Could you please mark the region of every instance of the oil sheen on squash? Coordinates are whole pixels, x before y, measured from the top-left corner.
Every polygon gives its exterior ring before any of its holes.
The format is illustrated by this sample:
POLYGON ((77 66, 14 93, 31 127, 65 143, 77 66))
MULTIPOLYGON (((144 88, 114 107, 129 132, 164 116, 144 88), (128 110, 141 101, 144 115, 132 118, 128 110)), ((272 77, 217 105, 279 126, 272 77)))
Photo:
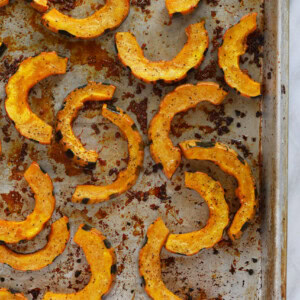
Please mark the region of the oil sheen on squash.
POLYGON ((196 7, 198 4, 200 0, 166 0, 166 5, 169 15, 171 16, 176 13, 187 14, 191 13, 196 7))

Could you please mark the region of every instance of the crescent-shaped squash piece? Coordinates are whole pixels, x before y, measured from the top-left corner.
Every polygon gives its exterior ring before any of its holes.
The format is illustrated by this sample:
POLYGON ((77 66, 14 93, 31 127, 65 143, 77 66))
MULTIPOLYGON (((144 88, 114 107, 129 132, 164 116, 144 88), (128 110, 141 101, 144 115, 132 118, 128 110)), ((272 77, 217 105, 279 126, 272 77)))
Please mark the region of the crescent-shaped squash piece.
POLYGON ((156 163, 160 163, 163 167, 163 171, 168 178, 171 178, 181 161, 181 152, 179 147, 175 147, 169 137, 169 133, 171 128, 171 124, 172 120, 177 113, 182 112, 194 107, 199 103, 203 101, 208 101, 215 105, 220 105, 227 94, 224 90, 220 88, 218 84, 211 82, 200 82, 196 85, 186 84, 178 87, 172 92, 165 96, 160 105, 158 113, 152 119, 149 127, 148 134, 150 142, 150 151, 152 157, 156 163))
POLYGON ((178 81, 184 78, 189 70, 193 68, 197 68, 200 65, 204 58, 205 52, 208 47, 209 41, 208 34, 204 27, 205 23, 203 20, 202 22, 190 25, 186 28, 186 32, 188 39, 185 45, 175 58, 169 61, 158 61, 154 62, 150 61, 144 56, 143 51, 137 42, 136 38, 130 32, 117 32, 115 38, 119 58, 124 65, 130 68, 134 76, 146 82, 155 82, 158 80, 163 80, 170 83, 171 82, 178 81))
POLYGON ((31 88, 40 81, 51 75, 62 74, 66 73, 67 58, 61 58, 54 52, 43 52, 37 56, 28 58, 21 63, 17 71, 9 80, 6 86, 6 93, 7 97, 5 103, 5 108, 9 117, 14 123, 16 128, 20 134, 28 138, 43 144, 50 144, 52 137, 52 127, 39 118, 38 116, 31 111, 28 102, 28 95, 31 88))
POLYGON ((128 140, 128 146, 129 158, 127 168, 119 173, 116 180, 112 184, 104 186, 82 185, 77 186, 75 192, 72 197, 72 202, 80 202, 86 204, 90 204, 102 202, 114 198, 130 189, 135 184, 143 165, 144 153, 144 145, 143 140, 134 122, 122 109, 104 104, 102 110, 102 115, 114 124, 119 127, 122 132, 128 140))
POLYGON ((191 13, 196 7, 198 4, 200 0, 166 0, 166 5, 169 15, 171 16, 176 13, 187 14, 191 13))
MULTIPOLYGON (((0 40, 0 58, 6 50, 7 48, 6 44, 4 43, 0 40)), ((0 6, 1 8, 1 4, 0 6)))
POLYGON ((168 229, 161 218, 158 218, 155 222, 150 225, 148 229, 146 238, 146 242, 144 246, 140 251, 139 258, 139 270, 143 280, 145 290, 150 297, 155 300, 182 300, 178 297, 169 290, 167 288, 163 282, 161 272, 161 265, 160 256, 161 250, 164 245, 169 233, 168 229))
POLYGON ((62 217, 51 225, 51 231, 47 239, 47 243, 45 247, 35 252, 26 254, 22 254, 11 250, 4 245, 0 245, 0 263, 4 263, 17 270, 26 271, 34 271, 39 270, 45 267, 54 262, 55 259, 64 251, 70 236, 68 218, 66 217, 62 217))
POLYGON ((10 290, 4 288, 0 288, 0 300, 27 300, 27 298, 22 294, 12 289, 8 289, 10 290))
POLYGON ((102 101, 111 100, 115 91, 115 86, 111 85, 105 85, 100 83, 90 82, 86 86, 76 89, 67 96, 64 102, 62 110, 58 112, 57 116, 56 139, 59 141, 68 157, 72 158, 75 163, 81 166, 92 168, 95 166, 98 158, 98 154, 96 151, 86 150, 79 139, 75 135, 72 129, 72 124, 74 120, 78 115, 79 110, 83 107, 85 102, 90 101, 102 101))
POLYGON ((43 13, 43 12, 47 11, 49 7, 48 4, 48 0, 31 0, 30 3, 32 7, 38 11, 43 13))
POLYGON ((220 183, 214 180, 206 174, 200 172, 192 173, 185 172, 185 184, 188 188, 196 190, 201 195, 208 205, 209 211, 209 218, 205 227, 197 231, 183 234, 170 234, 166 243, 166 249, 171 252, 186 255, 193 255, 205 248, 211 248, 222 239, 224 229, 225 229, 229 221, 229 209, 224 197, 224 191, 220 183))
POLYGON ((9 2, 9 0, 0 0, 0 7, 6 6, 9 2))
POLYGON ((103 34, 105 31, 114 29, 121 25, 121 24, 126 18, 129 12, 130 6, 129 0, 106 0, 106 4, 99 10, 92 15, 86 18, 80 19, 76 19, 72 17, 62 14, 58 10, 54 9, 43 15, 42 20, 43 24, 49 29, 54 32, 63 34, 69 36, 84 39, 89 39, 97 37, 103 34))
POLYGON ((51 179, 48 174, 42 171, 37 163, 33 162, 25 172, 24 176, 27 182, 33 191, 36 203, 33 212, 27 216, 25 220, 20 222, 12 221, 0 220, 0 241, 7 243, 17 243, 22 240, 29 240, 36 236, 44 227, 46 223, 51 217, 55 207, 55 199, 53 195, 53 185, 51 179))
POLYGON ((101 300, 103 296, 108 293, 114 280, 117 269, 116 264, 115 252, 110 243, 100 231, 87 225, 81 224, 73 239, 77 245, 82 248, 91 270, 91 277, 87 286, 78 292, 71 294, 63 294, 48 292, 44 296, 43 300, 80 300, 84 299, 101 300))
POLYGON ((256 97, 261 95, 261 84, 251 79, 247 73, 241 70, 239 64, 239 60, 241 55, 245 54, 247 47, 246 39, 248 35, 256 30, 257 26, 256 21, 257 13, 252 13, 245 16, 235 25, 226 31, 223 38, 223 42, 222 46, 218 49, 218 60, 220 68, 223 70, 226 83, 231 87, 235 89, 239 92, 244 96, 249 97, 256 97))
POLYGON ((226 173, 235 177, 238 183, 238 187, 236 190, 236 194, 240 201, 241 205, 239 209, 236 213, 231 225, 228 230, 228 234, 231 240, 239 239, 255 215, 257 205, 255 184, 250 167, 246 161, 232 149, 227 145, 219 143, 203 142, 195 140, 192 140, 179 143, 184 155, 187 159, 206 160, 211 161, 217 165, 226 173))

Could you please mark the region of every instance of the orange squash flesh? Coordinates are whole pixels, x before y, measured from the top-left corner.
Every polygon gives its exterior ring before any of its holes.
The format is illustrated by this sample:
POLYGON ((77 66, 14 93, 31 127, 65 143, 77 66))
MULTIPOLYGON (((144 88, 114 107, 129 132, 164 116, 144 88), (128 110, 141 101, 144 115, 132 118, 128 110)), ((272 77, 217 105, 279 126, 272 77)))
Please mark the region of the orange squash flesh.
POLYGON ((222 239, 224 229, 225 229, 229 221, 229 209, 224 197, 224 191, 220 183, 214 180, 206 174, 200 172, 192 173, 185 172, 185 185, 189 188, 196 190, 201 195, 208 205, 210 213, 209 218, 205 227, 197 231, 183 234, 170 234, 166 243, 166 249, 171 252, 186 255, 193 255, 205 248, 211 248, 222 239))
POLYGON ((239 23, 235 25, 226 31, 223 38, 223 42, 222 46, 218 49, 218 60, 220 68, 223 70, 226 83, 231 87, 235 89, 239 92, 244 96, 249 97, 256 97, 261 95, 261 84, 251 79, 247 73, 241 70, 239 64, 239 60, 241 55, 245 54, 247 48, 246 39, 248 35, 256 30, 257 26, 256 21, 257 13, 252 13, 245 16, 241 19, 239 23))
POLYGON ((43 13, 43 12, 47 11, 49 7, 48 4, 48 0, 32 0, 30 4, 31 4, 32 7, 38 11, 43 13))
POLYGON ((241 205, 239 209, 236 213, 231 225, 228 231, 228 235, 233 241, 240 238, 251 220, 254 218, 256 210, 257 204, 255 193, 255 184, 250 167, 246 161, 232 149, 227 145, 219 143, 205 143, 195 140, 192 140, 179 143, 185 157, 188 159, 207 160, 213 162, 221 168, 226 173, 235 177, 238 183, 238 187, 236 190, 236 194, 240 201, 241 205))
POLYGON ((22 294, 11 289, 0 288, 0 300, 27 300, 27 298, 22 294))
POLYGON ((92 204, 102 202, 114 198, 130 189, 136 182, 143 165, 144 153, 144 146, 142 138, 138 131, 134 121, 122 110, 113 106, 108 106, 104 103, 102 110, 102 115, 114 124, 118 126, 128 140, 128 145, 129 159, 127 168, 119 173, 117 179, 112 184, 104 186, 82 185, 77 186, 75 192, 72 197, 72 202, 80 202, 86 204, 92 204))
POLYGON ((196 7, 198 4, 200 0, 166 0, 166 5, 169 15, 171 16, 176 13, 187 14, 191 13, 196 7))
POLYGON ((36 203, 33 212, 27 216, 27 218, 23 221, 18 222, 12 221, 0 220, 0 241, 7 243, 17 243, 22 240, 29 240, 36 236, 44 227, 46 223, 51 217, 55 207, 55 199, 53 195, 53 184, 48 174, 44 173, 36 162, 33 162, 24 174, 25 179, 33 191, 36 203))
POLYGON ((86 299, 101 300, 103 296, 108 293, 113 283, 116 271, 116 261, 114 248, 112 248, 110 244, 102 234, 100 231, 87 225, 81 224, 73 239, 77 245, 82 248, 88 263, 91 269, 91 277, 89 283, 84 289, 72 294, 66 294, 47 292, 44 296, 43 300, 79 300, 86 299))
POLYGON ((42 144, 50 144, 52 137, 52 127, 47 124, 31 111, 28 102, 28 95, 31 88, 40 81, 51 75, 62 74, 66 73, 67 58, 61 58, 54 52, 43 52, 35 57, 31 57, 23 61, 20 65, 17 72, 10 78, 6 86, 6 93, 7 97, 5 101, 5 109, 10 119, 14 122, 15 126, 19 133, 27 138, 34 140, 42 144))
POLYGON ((172 120, 177 113, 182 112, 194 107, 202 101, 208 101, 215 105, 220 105, 227 94, 228 93, 220 88, 218 84, 211 82, 200 82, 196 85, 186 84, 178 87, 164 98, 161 103, 158 112, 151 121, 148 132, 148 136, 151 144, 150 149, 151 155, 155 162, 162 164, 165 175, 170 179, 181 162, 181 152, 179 147, 174 146, 169 136, 172 120))
POLYGON ((150 61, 144 56, 143 51, 137 42, 136 38, 130 32, 118 32, 115 37, 119 60, 131 69, 133 75, 142 80, 148 83, 151 82, 155 82, 158 80, 163 80, 170 83, 171 82, 178 81, 184 78, 189 70, 193 68, 197 68, 201 63, 203 61, 205 52, 208 47, 209 40, 207 31, 205 30, 204 21, 199 23, 193 24, 186 28, 186 32, 188 39, 185 45, 175 58, 169 61, 158 61, 154 62, 150 61))
POLYGON ((139 259, 139 270, 142 277, 144 283, 144 287, 147 293, 152 299, 157 300, 182 300, 178 297, 169 290, 162 281, 160 256, 161 250, 164 245, 169 233, 168 229, 161 218, 158 218, 155 222, 150 225, 147 232, 146 245, 140 250, 139 259))
POLYGON ((64 251, 66 246, 69 239, 70 234, 68 226, 68 217, 63 217, 51 225, 51 231, 46 246, 40 250, 32 253, 24 254, 18 253, 11 250, 4 245, 0 245, 0 263, 4 263, 17 270, 26 271, 34 271, 42 269, 50 264, 64 251))
POLYGON ((6 6, 9 2, 9 0, 0 0, 0 7, 6 6))
POLYGON ((115 91, 115 86, 111 85, 104 85, 100 83, 90 82, 85 86, 74 90, 67 96, 64 102, 63 109, 58 112, 57 119, 56 136, 68 157, 72 157, 73 161, 77 164, 86 167, 93 166, 97 163, 98 155, 97 151, 86 150, 79 139, 75 135, 72 128, 72 124, 79 112, 87 101, 102 101, 111 100, 115 91))
POLYGON ((118 27, 126 18, 129 12, 130 6, 129 0, 106 0, 106 4, 99 10, 92 15, 86 18, 81 19, 77 19, 63 14, 56 9, 52 9, 47 13, 43 15, 42 20, 43 25, 52 31, 56 33, 60 33, 69 36, 84 39, 89 39, 97 37, 103 34, 107 30, 112 30, 118 27))

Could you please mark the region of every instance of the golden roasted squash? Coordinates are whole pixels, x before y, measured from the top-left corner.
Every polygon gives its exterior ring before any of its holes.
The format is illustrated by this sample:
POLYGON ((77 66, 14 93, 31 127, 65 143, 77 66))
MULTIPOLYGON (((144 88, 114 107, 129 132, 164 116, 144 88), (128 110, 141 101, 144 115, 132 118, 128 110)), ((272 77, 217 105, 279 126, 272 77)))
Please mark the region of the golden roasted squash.
POLYGON ((12 221, 0 220, 0 241, 7 243, 16 243, 22 240, 29 240, 36 236, 44 227, 46 223, 51 217, 55 207, 55 199, 53 195, 53 184, 48 174, 42 171, 37 163, 33 162, 24 174, 25 179, 33 191, 36 203, 33 212, 27 216, 27 218, 23 221, 18 222, 12 221))
POLYGON ((30 3, 32 7, 38 11, 43 13, 43 12, 47 11, 49 7, 48 4, 48 0, 31 0, 30 3))
POLYGON ((67 217, 62 217, 51 225, 51 231, 47 239, 47 243, 45 247, 35 252, 27 254, 22 254, 11 250, 4 245, 0 245, 0 263, 4 263, 17 270, 26 271, 34 271, 39 270, 47 266, 53 262, 64 250, 66 246, 70 236, 68 219, 67 217))
POLYGON ((176 13, 187 14, 191 13, 196 7, 198 4, 200 0, 166 0, 166 5, 169 15, 171 16, 176 13))
POLYGON ((139 258, 139 269, 144 285, 145 290, 150 297, 155 300, 182 300, 178 297, 169 290, 167 288, 163 282, 161 273, 161 269, 160 254, 161 250, 164 245, 169 233, 168 229, 161 218, 158 218, 155 222, 150 225, 148 229, 146 239, 146 243, 140 251, 139 258))
POLYGON ((112 30, 118 27, 126 18, 129 12, 130 6, 129 0, 106 0, 106 4, 99 10, 92 15, 86 18, 80 19, 76 19, 72 17, 62 14, 58 10, 54 9, 43 15, 42 20, 43 24, 49 29, 54 32, 63 34, 69 36, 84 39, 89 39, 97 37, 103 34, 108 30, 112 30))
POLYGON ((205 52, 208 47, 209 41, 208 34, 204 27, 205 22, 203 20, 202 22, 190 25, 186 28, 186 32, 188 39, 185 45, 175 58, 169 61, 159 61, 153 62, 144 57, 143 51, 132 34, 128 32, 117 32, 115 38, 119 58, 123 64, 131 69, 133 75, 146 82, 155 82, 158 80, 163 80, 166 82, 171 82, 180 80, 184 78, 189 70, 193 68, 197 68, 200 65, 204 58, 205 52))
POLYGON ((52 137, 52 127, 47 124, 31 111, 28 102, 28 95, 31 88, 40 81, 51 75, 59 74, 63 74, 66 72, 67 58, 61 58, 54 52, 43 52, 37 56, 28 58, 21 63, 17 71, 9 80, 6 86, 6 93, 7 97, 5 103, 5 108, 9 117, 14 123, 16 128, 20 134, 28 138, 43 144, 50 144, 52 137))
POLYGON ((218 84, 211 82, 200 82, 196 85, 186 84, 178 87, 172 92, 165 96, 160 105, 159 111, 152 120, 149 127, 148 134, 151 145, 150 148, 151 155, 155 162, 162 164, 165 175, 170 179, 179 165, 181 160, 181 152, 179 148, 174 146, 169 136, 172 120, 177 113, 182 112, 194 107, 199 103, 203 101, 208 101, 215 105, 221 104, 224 98, 228 93, 220 88, 218 84))
POLYGON ((144 152, 144 146, 142 138, 134 122, 122 109, 104 104, 102 110, 102 115, 114 124, 119 127, 128 140, 128 145, 129 159, 127 168, 119 173, 116 180, 112 184, 104 186, 82 185, 77 186, 75 192, 72 197, 72 202, 80 202, 86 204, 90 204, 102 202, 114 198, 130 189, 135 183, 143 166, 144 152))
POLYGON ((188 188, 196 190, 203 198, 206 202, 208 206, 210 214, 209 213, 209 218, 205 227, 197 231, 183 234, 170 234, 165 245, 166 249, 171 252, 186 255, 193 255, 205 248, 211 248, 222 239, 224 229, 225 229, 229 221, 229 209, 224 197, 224 191, 220 183, 214 180, 206 174, 200 172, 192 173, 185 172, 185 184, 188 188))
POLYGON ((110 243, 102 234, 100 231, 87 225, 81 224, 74 237, 75 243, 81 247, 90 266, 91 270, 91 277, 87 286, 82 290, 72 294, 63 294, 48 292, 44 296, 43 300, 80 300, 84 299, 101 300, 103 296, 109 292, 115 277, 117 269, 116 266, 115 252, 110 243))
POLYGON ((233 240, 239 239, 255 215, 257 204, 255 192, 255 184, 250 167, 246 161, 232 149, 227 145, 219 143, 207 143, 195 140, 192 140, 179 143, 185 157, 188 159, 206 160, 214 162, 217 165, 225 172, 235 177, 238 183, 238 187, 236 190, 236 194, 240 201, 241 205, 239 209, 236 213, 228 232, 230 239, 233 240))
POLYGON ((7 48, 6 44, 4 43, 0 40, 0 58, 6 50, 7 48))
POLYGON ((218 49, 218 60, 220 68, 223 70, 226 83, 231 87, 235 89, 239 92, 244 96, 249 97, 256 97, 261 95, 261 84, 251 79, 248 74, 240 69, 239 62, 240 56, 244 54, 247 48, 246 39, 249 34, 256 30, 257 26, 256 21, 257 13, 252 13, 245 16, 241 19, 239 23, 235 25, 226 31, 223 38, 223 42, 222 46, 218 49))
POLYGON ((0 300, 27 300, 27 298, 22 294, 12 289, 8 289, 10 290, 4 288, 0 288, 0 300))
POLYGON ((0 0, 0 7, 6 6, 9 2, 9 0, 0 0))
POLYGON ((91 168, 95 166, 97 161, 98 155, 97 151, 92 151, 86 150, 79 139, 75 135, 72 129, 72 123, 77 116, 79 111, 87 101, 100 101, 111 100, 115 91, 115 86, 111 85, 104 85, 100 83, 90 82, 86 86, 76 89, 67 96, 64 102, 62 110, 58 111, 57 118, 56 137, 64 149, 67 156, 73 159, 74 162, 79 165, 91 168))

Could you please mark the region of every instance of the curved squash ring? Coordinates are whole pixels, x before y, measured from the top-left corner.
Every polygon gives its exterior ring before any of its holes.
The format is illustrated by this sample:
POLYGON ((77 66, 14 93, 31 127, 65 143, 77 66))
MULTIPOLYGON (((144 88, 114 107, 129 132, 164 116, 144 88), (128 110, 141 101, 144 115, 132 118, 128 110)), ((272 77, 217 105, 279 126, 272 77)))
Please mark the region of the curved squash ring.
POLYGON ((146 239, 146 243, 140 251, 139 258, 139 270, 147 293, 152 299, 157 300, 182 300, 178 297, 169 290, 167 288, 163 282, 161 274, 161 269, 160 254, 161 250, 164 245, 169 233, 168 229, 161 218, 158 218, 155 222, 150 225, 148 229, 146 239))
POLYGON ((224 71, 224 77, 227 84, 231 87, 235 89, 239 92, 246 97, 256 97, 261 95, 261 84, 251 79, 247 73, 243 72, 240 68, 239 64, 239 60, 240 56, 244 54, 247 48, 246 39, 249 34, 256 30, 257 26, 256 21, 257 13, 252 13, 245 16, 241 19, 239 23, 235 25, 226 31, 223 38, 223 42, 222 46, 218 49, 218 60, 220 68, 224 71))
POLYGON ((185 157, 188 159, 206 160, 214 162, 217 165, 225 172, 235 177, 238 183, 238 187, 236 190, 236 195, 240 200, 241 206, 237 212, 228 231, 228 235, 232 241, 239 239, 253 218, 255 214, 257 203, 255 192, 256 191, 254 179, 250 168, 247 162, 231 148, 224 144, 218 143, 215 144, 211 142, 207 143, 194 140, 179 143, 185 157))
POLYGON ((22 240, 29 240, 36 236, 40 232, 51 217, 55 207, 55 199, 53 195, 53 185, 51 179, 48 174, 42 171, 37 163, 33 162, 24 174, 25 179, 33 191, 36 203, 33 212, 27 216, 26 220, 20 222, 0 220, 0 241, 7 243, 17 243, 22 240))
POLYGON ((9 289, 9 290, 4 288, 0 288, 0 300, 27 300, 27 298, 22 294, 13 290, 9 289))
POLYGON ((225 229, 229 221, 229 209, 224 197, 224 191, 220 183, 214 180, 206 174, 201 172, 191 173, 185 172, 185 185, 189 188, 196 190, 205 200, 209 208, 210 215, 205 227, 197 231, 183 234, 170 234, 166 243, 166 249, 171 252, 190 256, 195 254, 205 248, 211 248, 222 239, 224 229, 225 229))
POLYGON ((9 2, 9 0, 0 0, 0 7, 6 6, 9 2))
POLYGON ((200 0, 166 0, 166 5, 169 15, 171 16, 176 13, 187 14, 191 13, 196 7, 198 4, 200 0))
POLYGON ((109 241, 104 237, 100 231, 87 225, 81 224, 73 239, 77 245, 82 248, 88 263, 91 269, 91 277, 87 286, 80 291, 72 294, 61 294, 49 292, 46 293, 43 299, 46 300, 57 300, 61 299, 66 300, 77 300, 87 299, 100 300, 104 295, 108 293, 114 280, 117 269, 114 248, 112 248, 109 241))
POLYGON ((133 75, 142 80, 148 83, 151 82, 155 82, 161 79, 168 83, 180 80, 184 78, 189 70, 193 68, 197 68, 200 65, 204 58, 205 52, 208 47, 209 41, 208 34, 204 27, 205 22, 203 20, 202 22, 190 25, 185 29, 188 39, 185 45, 176 57, 169 61, 160 61, 152 62, 145 58, 143 51, 138 44, 135 37, 130 32, 118 32, 115 36, 119 59, 123 64, 131 69, 133 75))
MULTIPOLYGON (((6 50, 7 48, 6 44, 1 41, 0 42, 0 58, 6 50)), ((1 4, 0 6, 1 8, 1 4)))
POLYGON ((50 144, 52 136, 52 127, 44 122, 35 114, 31 110, 28 104, 28 95, 31 88, 40 81, 51 75, 62 74, 66 73, 67 58, 61 58, 54 52, 43 52, 35 57, 31 57, 23 61, 20 65, 17 72, 10 78, 6 86, 6 93, 7 97, 5 103, 5 108, 9 117, 15 124, 15 126, 19 133, 27 138, 34 140, 42 144, 50 144))
POLYGON ((158 112, 151 121, 148 132, 149 139, 151 144, 150 149, 151 155, 155 162, 162 164, 165 175, 170 179, 179 165, 181 160, 181 152, 179 148, 174 146, 169 136, 172 120, 177 113, 182 112, 194 107, 199 103, 203 101, 208 101, 215 105, 221 104, 227 93, 219 87, 216 83, 210 82, 200 82, 196 85, 186 84, 178 87, 172 92, 165 96, 160 105, 159 111, 158 112))
POLYGON ((51 225, 51 230, 50 234, 47 239, 48 241, 45 247, 35 252, 26 254, 22 254, 11 250, 4 245, 0 245, 0 263, 4 263, 17 270, 26 271, 34 271, 39 270, 45 267, 54 262, 55 259, 64 251, 70 236, 69 228, 68 219, 67 217, 62 217, 51 225))
POLYGON ((104 85, 100 83, 90 82, 86 86, 76 89, 69 94, 66 98, 63 105, 63 109, 58 112, 57 119, 56 136, 60 143, 63 147, 65 152, 68 157, 72 157, 74 162, 79 165, 91 168, 95 166, 98 157, 98 153, 94 151, 90 151, 86 150, 79 139, 75 135, 72 129, 72 122, 77 116, 79 111, 87 101, 100 101, 111 100, 115 91, 115 86, 111 85, 104 85))
POLYGON ((108 106, 104 103, 102 110, 102 115, 108 119, 114 124, 119 127, 128 140, 128 145, 129 159, 127 168, 119 173, 117 179, 112 184, 104 186, 82 185, 77 186, 75 192, 72 197, 72 202, 80 202, 86 204, 92 204, 106 201, 110 199, 114 198, 130 189, 135 183, 143 166, 144 152, 144 146, 142 138, 133 120, 121 109, 113 106, 108 106))
POLYGON ((49 12, 43 15, 42 20, 43 25, 52 31, 56 33, 60 33, 68 36, 85 39, 89 39, 97 37, 105 33, 105 31, 114 29, 121 25, 128 15, 130 9, 130 5, 129 0, 106 0, 106 4, 99 10, 92 15, 86 18, 80 19, 76 19, 68 16, 61 13, 55 9, 50 10, 49 12))
POLYGON ((43 13, 43 12, 47 11, 49 7, 48 4, 48 0, 30 0, 30 3, 32 7, 38 11, 43 13))

